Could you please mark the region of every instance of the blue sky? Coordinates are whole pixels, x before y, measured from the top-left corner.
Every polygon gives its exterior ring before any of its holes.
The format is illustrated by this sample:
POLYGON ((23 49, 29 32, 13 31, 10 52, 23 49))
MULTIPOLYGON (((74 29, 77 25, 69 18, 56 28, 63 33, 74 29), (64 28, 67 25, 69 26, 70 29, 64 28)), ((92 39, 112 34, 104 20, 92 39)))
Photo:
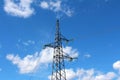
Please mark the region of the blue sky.
POLYGON ((43 45, 54 41, 55 29, 56 21, 56 17, 60 17, 60 25, 62 34, 69 39, 73 38, 75 40, 66 45, 67 47, 64 46, 64 50, 69 54, 74 56, 78 56, 78 59, 72 62, 66 61, 66 68, 67 76, 68 80, 120 80, 120 41, 120 4, 120 0, 1 0, 0 3, 0 80, 42 80, 40 79, 48 80, 48 76, 50 76, 52 68, 51 67, 51 59, 52 61, 51 55, 52 49, 43 50, 43 45))

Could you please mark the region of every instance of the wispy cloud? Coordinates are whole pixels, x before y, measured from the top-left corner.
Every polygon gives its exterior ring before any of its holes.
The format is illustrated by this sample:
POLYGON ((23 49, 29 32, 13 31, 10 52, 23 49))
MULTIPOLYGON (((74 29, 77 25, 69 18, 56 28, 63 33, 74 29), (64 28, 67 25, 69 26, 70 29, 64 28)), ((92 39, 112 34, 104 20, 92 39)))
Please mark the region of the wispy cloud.
POLYGON ((35 41, 31 40, 29 40, 25 42, 22 42, 23 45, 27 46, 35 44, 35 41))
POLYGON ((61 1, 57 0, 59 1, 53 2, 54 1, 47 2, 49 1, 43 1, 40 3, 40 7, 44 9, 49 9, 54 11, 55 12, 62 10, 61 9, 61 1))
POLYGON ((89 54, 85 54, 84 57, 86 58, 90 58, 92 56, 89 54))
POLYGON ((4 4, 4 8, 5 12, 6 12, 11 15, 14 16, 22 17, 25 18, 29 17, 34 13, 34 9, 32 8, 31 7, 32 2, 33 4, 33 0, 20 0, 20 2, 18 3, 15 2, 15 0, 4 0, 5 6, 4 4))
POLYGON ((63 4, 62 0, 56 0, 58 1, 52 0, 48 0, 46 1, 41 1, 40 3, 40 7, 43 9, 50 10, 56 13, 63 13, 67 15, 68 16, 72 16, 73 12, 73 10, 69 8, 69 7, 64 4, 63 4))
MULTIPOLYGON (((9 60, 12 61, 12 62, 15 66, 16 64, 17 66, 18 67, 21 74, 30 73, 35 72, 37 68, 38 69, 40 67, 44 66, 42 65, 47 65, 52 62, 53 52, 54 52, 52 48, 45 48, 47 49, 42 49, 44 50, 40 51, 40 53, 36 52, 36 53, 32 55, 28 55, 23 58, 22 58, 18 55, 9 54, 5 57, 9 60)), ((66 52, 73 55, 73 52, 75 52, 75 50, 69 47, 69 50, 68 47, 67 47, 63 50, 68 50, 64 52, 66 52)), ((78 55, 78 53, 75 53, 75 55, 78 55)))
POLYGON ((25 52, 29 50, 30 49, 35 50, 36 48, 35 44, 36 46, 37 43, 33 40, 22 40, 20 38, 16 44, 17 51, 18 50, 25 52))

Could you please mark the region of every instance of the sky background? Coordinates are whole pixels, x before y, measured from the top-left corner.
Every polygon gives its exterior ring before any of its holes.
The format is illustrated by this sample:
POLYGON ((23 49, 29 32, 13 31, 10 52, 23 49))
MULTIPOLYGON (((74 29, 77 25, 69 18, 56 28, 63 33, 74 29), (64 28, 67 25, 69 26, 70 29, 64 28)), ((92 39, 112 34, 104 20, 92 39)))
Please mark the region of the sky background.
POLYGON ((56 18, 60 18, 60 25, 61 31, 64 36, 69 39, 75 39, 65 46, 64 45, 64 49, 68 54, 79 57, 78 59, 72 62, 66 61, 65 66, 66 64, 66 71, 68 80, 120 80, 120 41, 120 0, 1 0, 0 3, 0 80, 39 80, 43 79, 44 80, 48 80, 48 76, 50 76, 52 69, 51 65, 52 61, 52 56, 51 52, 54 50, 50 49, 43 50, 43 46, 46 44, 54 41, 55 30, 56 22, 56 18))

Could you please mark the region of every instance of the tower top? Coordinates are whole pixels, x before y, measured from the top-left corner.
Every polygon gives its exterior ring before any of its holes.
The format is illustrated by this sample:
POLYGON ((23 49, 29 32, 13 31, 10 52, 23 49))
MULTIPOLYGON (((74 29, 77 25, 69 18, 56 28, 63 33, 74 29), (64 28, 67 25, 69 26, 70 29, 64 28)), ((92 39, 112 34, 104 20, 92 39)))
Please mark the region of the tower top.
POLYGON ((58 18, 56 22, 56 26, 59 30, 59 19, 58 18))

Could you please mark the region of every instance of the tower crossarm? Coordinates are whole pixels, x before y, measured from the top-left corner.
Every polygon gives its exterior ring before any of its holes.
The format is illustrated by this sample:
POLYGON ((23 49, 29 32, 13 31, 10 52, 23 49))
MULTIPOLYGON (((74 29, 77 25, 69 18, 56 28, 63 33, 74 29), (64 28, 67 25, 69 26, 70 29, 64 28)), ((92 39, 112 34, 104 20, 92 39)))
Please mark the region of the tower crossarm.
POLYGON ((55 48, 56 47, 55 42, 53 43, 51 43, 44 45, 44 48, 48 47, 55 48))
POLYGON ((72 57, 68 55, 64 55, 64 59, 68 59, 70 61, 74 61, 72 60, 77 59, 77 57, 72 57))
POLYGON ((73 41, 73 39, 68 39, 61 34, 61 40, 66 42, 67 43, 71 41, 73 41))

